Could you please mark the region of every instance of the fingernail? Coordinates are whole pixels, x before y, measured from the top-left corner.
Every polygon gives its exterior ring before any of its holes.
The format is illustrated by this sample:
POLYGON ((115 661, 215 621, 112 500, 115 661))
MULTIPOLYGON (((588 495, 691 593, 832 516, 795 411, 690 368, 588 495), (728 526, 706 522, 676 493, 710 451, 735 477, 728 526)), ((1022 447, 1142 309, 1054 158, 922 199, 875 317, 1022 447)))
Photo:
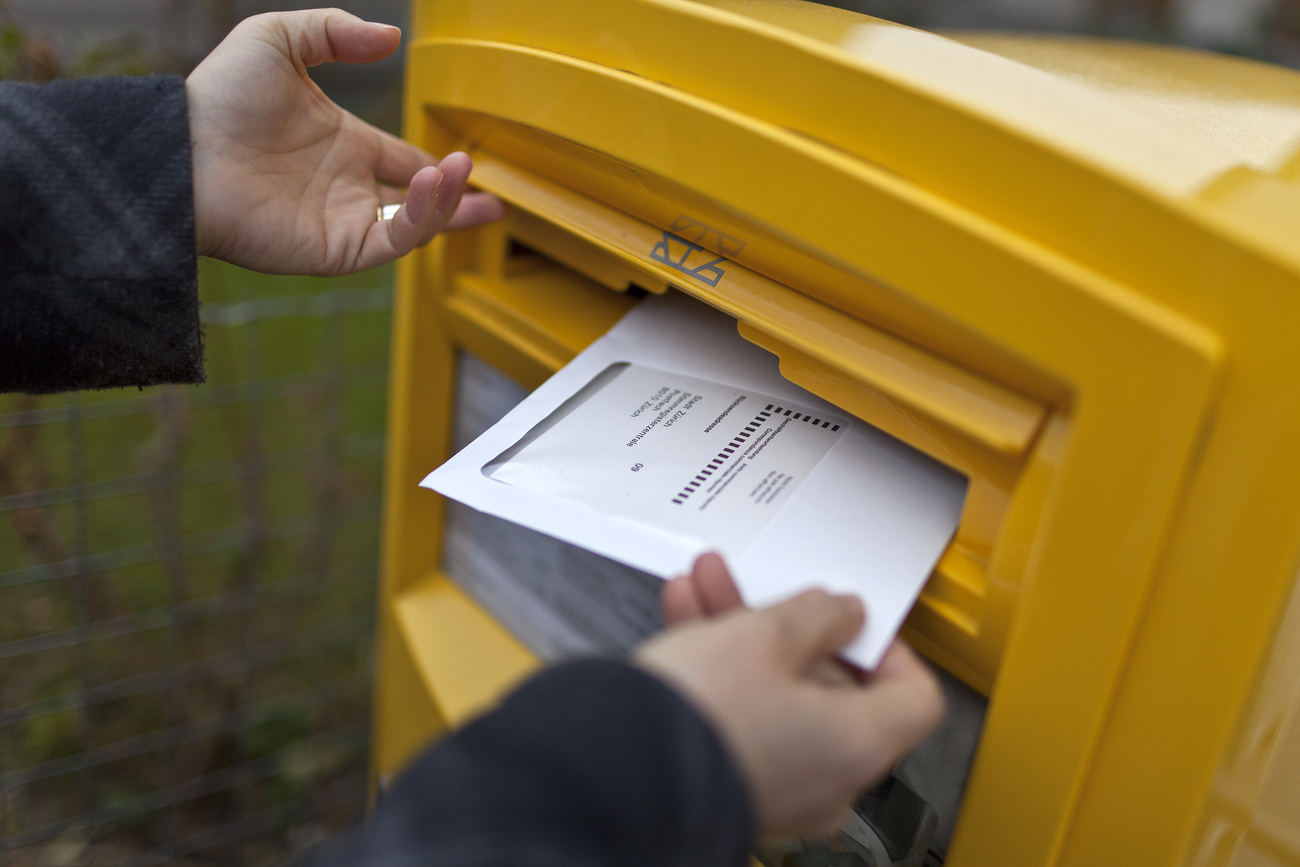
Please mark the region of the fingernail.
POLYGON ((400 28, 396 26, 380 22, 370 22, 378 26, 383 27, 390 30, 396 31, 399 33, 401 32, 400 28))
POLYGON ((436 174, 436 178, 433 189, 434 195, 436 198, 441 183, 443 179, 443 175, 440 170, 435 167, 434 170, 436 174))

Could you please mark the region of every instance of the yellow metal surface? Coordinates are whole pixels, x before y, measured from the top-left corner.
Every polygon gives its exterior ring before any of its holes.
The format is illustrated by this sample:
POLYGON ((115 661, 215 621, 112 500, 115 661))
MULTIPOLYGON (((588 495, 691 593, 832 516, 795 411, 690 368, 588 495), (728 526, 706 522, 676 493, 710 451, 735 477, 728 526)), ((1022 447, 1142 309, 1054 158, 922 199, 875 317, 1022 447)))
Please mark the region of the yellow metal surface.
POLYGON ((1238 60, 1108 43, 962 35, 960 41, 790 0, 550 0, 446 0, 414 3, 406 99, 408 137, 435 152, 464 147, 476 157, 475 181, 513 205, 506 223, 444 238, 402 263, 395 321, 375 772, 389 774, 423 741, 486 705, 535 663, 440 573, 442 502, 414 485, 448 455, 456 352, 468 349, 529 387, 539 383, 631 307, 625 287, 686 292, 734 316, 743 335, 779 355, 786 376, 969 475, 972 484, 962 524, 904 629, 917 648, 992 699, 948 862, 958 865, 1300 864, 1296 663, 1300 624, 1294 593, 1300 538, 1300 390, 1293 331, 1300 314, 1300 75, 1238 60))
POLYGON ((1171 47, 1064 37, 1029 39, 991 33, 959 33, 951 36, 964 44, 1009 58, 1082 84, 1123 107, 1142 114, 1182 133, 1235 154, 1242 162, 1267 173, 1287 168, 1300 144, 1300 81, 1291 70, 1265 66, 1238 58, 1171 47))
POLYGON ((499 697, 501 687, 518 681, 538 667, 535 658, 474 604, 447 577, 436 575, 401 596, 395 606, 396 620, 406 645, 410 648, 421 681, 431 687, 433 699, 445 724, 456 726, 486 709, 499 697), (428 624, 438 624, 437 630, 427 630, 428 624))

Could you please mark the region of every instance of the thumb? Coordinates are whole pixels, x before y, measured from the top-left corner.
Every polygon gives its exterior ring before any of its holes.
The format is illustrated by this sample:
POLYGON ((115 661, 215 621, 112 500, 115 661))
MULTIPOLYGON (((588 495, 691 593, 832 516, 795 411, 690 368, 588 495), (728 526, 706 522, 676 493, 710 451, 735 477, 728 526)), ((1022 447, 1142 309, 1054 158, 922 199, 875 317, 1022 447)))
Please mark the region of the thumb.
POLYGON ((860 600, 850 595, 833 596, 821 590, 810 590, 788 601, 758 613, 768 622, 774 638, 775 650, 781 663, 789 670, 801 672, 816 660, 834 655, 858 634, 865 621, 865 610, 860 600))
POLYGON ((248 19, 249 24, 262 30, 264 36, 288 53, 291 59, 310 67, 330 62, 363 63, 378 61, 392 54, 400 44, 401 32, 397 27, 367 21, 340 9, 317 9, 304 11, 267 13, 248 19))
POLYGON ((734 609, 743 608, 744 604, 738 588, 721 556, 711 552, 703 555, 697 559, 690 575, 690 580, 697 593, 704 615, 712 617, 727 613, 734 609))

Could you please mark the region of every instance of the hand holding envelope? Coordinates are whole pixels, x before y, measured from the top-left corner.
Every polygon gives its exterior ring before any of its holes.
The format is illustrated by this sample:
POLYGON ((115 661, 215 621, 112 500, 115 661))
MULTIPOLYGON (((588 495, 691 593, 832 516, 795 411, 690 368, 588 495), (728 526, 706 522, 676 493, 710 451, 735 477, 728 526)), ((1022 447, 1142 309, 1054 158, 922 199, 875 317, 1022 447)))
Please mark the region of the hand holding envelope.
POLYGON ((705 554, 688 573, 665 584, 663 596, 667 632, 643 646, 636 654, 637 662, 677 688, 714 724, 748 781, 761 831, 768 836, 825 832, 839 825, 857 794, 890 772, 895 763, 924 739, 940 720, 943 703, 936 679, 904 644, 895 641, 874 673, 851 673, 835 657, 863 625, 864 610, 856 598, 810 590, 780 605, 760 611, 745 611, 738 591, 720 557, 705 554))

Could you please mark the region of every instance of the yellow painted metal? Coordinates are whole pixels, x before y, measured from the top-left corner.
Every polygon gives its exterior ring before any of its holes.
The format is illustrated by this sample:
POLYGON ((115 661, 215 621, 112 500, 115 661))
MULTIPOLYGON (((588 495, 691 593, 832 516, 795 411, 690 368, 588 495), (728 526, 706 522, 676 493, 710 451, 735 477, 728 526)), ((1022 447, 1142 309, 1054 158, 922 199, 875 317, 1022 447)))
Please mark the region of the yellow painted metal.
POLYGON ((918 649, 992 698, 949 859, 954 865, 1300 864, 1296 785, 1300 752, 1300 602, 1294 601, 1300 545, 1300 387, 1293 331, 1300 312, 1300 75, 1247 62, 1181 51, 1088 41, 932 34, 791 0, 432 0, 414 3, 406 95, 407 137, 436 152, 465 147, 476 157, 475 181, 512 204, 506 223, 442 238, 401 265, 395 325, 375 749, 377 774, 392 772, 424 740, 484 706, 535 663, 440 573, 442 502, 414 484, 448 455, 456 351, 469 349, 526 385, 537 385, 635 303, 623 288, 684 291, 735 316, 743 335, 777 354, 788 377, 967 474, 972 485, 961 527, 904 628, 918 649))
POLYGON ((428 685, 442 721, 451 726, 458 725, 487 708, 499 695, 501 689, 523 678, 538 666, 535 658, 443 576, 436 575, 400 596, 396 601, 394 613, 404 644, 410 651, 421 683, 428 685), (439 624, 438 630, 425 630, 429 623, 439 624))

